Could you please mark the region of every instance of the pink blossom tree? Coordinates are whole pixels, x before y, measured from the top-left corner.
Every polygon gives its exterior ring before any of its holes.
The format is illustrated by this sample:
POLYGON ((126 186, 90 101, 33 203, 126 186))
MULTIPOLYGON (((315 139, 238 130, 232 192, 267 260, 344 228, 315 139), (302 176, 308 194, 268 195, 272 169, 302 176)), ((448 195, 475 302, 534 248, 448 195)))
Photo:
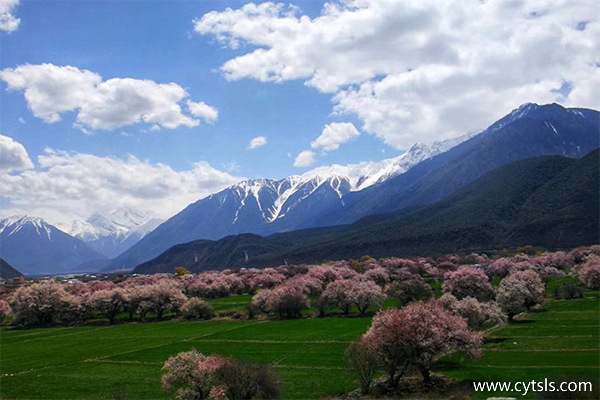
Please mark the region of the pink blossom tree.
POLYGON ((591 263, 585 266, 580 270, 579 274, 579 278, 584 285, 588 288, 594 290, 600 290, 600 263, 591 263))
POLYGON ((209 319, 213 317, 214 313, 211 305, 205 301, 196 297, 194 297, 185 301, 181 309, 182 318, 190 320, 209 319))
POLYGON ((357 292, 354 288, 356 284, 353 280, 338 280, 329 284, 323 292, 319 300, 320 307, 327 308, 339 308, 345 315, 349 314, 350 310, 356 303, 356 298, 354 297, 357 292))
POLYGON ((537 272, 530 271, 517 271, 511 274, 502 280, 498 289, 497 300, 498 304, 506 311, 510 320, 516 315, 525 309, 530 310, 535 304, 541 304, 544 300, 544 284, 537 272))
POLYGON ((431 285, 426 282, 421 276, 406 272, 398 277, 398 279, 386 287, 386 291, 390 297, 397 297, 401 306, 417 301, 422 301, 430 299, 434 295, 431 285))
POLYGON ((7 301, 2 299, 1 301, 0 299, 0 323, 2 323, 6 317, 12 315, 12 310, 8 302, 7 301))
POLYGON ((214 380, 211 375, 212 371, 205 367, 199 368, 209 358, 195 350, 182 352, 170 358, 164 363, 163 368, 164 374, 162 378, 162 386, 165 391, 174 392, 175 390, 178 400, 198 400, 207 399, 211 389, 214 385, 214 380))
POLYGON ((354 299, 354 303, 361 315, 365 315, 367 310, 371 307, 381 307, 386 298, 386 297, 381 288, 374 282, 369 280, 363 281, 357 280, 353 280, 354 285, 353 285, 350 296, 354 299))
POLYGON ((469 266, 462 266, 453 272, 449 272, 444 275, 444 281, 442 289, 445 293, 450 293, 459 299, 467 297, 473 297, 481 301, 491 300, 494 296, 494 290, 490 283, 486 274, 480 269, 469 266))
POLYGON ((60 309, 62 300, 67 294, 61 284, 54 282, 46 282, 44 283, 36 283, 29 286, 23 286, 15 291, 13 299, 13 308, 15 315, 15 324, 21 324, 38 323, 47 325, 52 324, 60 309))
POLYGON ((226 358, 218 356, 206 356, 194 350, 186 352, 180 353, 166 361, 163 367, 164 374, 162 378, 162 385, 164 390, 171 392, 175 391, 179 400, 227 399, 238 400, 255 398, 274 399, 280 397, 280 379, 271 367, 255 365, 230 358, 226 358))
POLYGON ((310 307, 310 302, 308 298, 301 288, 289 285, 280 285, 270 291, 269 295, 266 301, 265 308, 270 313, 277 313, 281 319, 286 318, 297 318, 301 317, 301 312, 310 307))
POLYGON ((116 318, 120 312, 125 310, 125 306, 128 300, 127 294, 125 290, 119 287, 115 287, 110 289, 99 290, 90 295, 89 301, 92 309, 108 318, 111 324, 114 324, 116 318))
POLYGON ((431 301, 427 303, 413 303, 402 309, 394 309, 379 312, 372 321, 372 325, 361 340, 372 343, 376 350, 380 361, 387 371, 388 377, 388 387, 393 388, 397 387, 399 380, 409 367, 413 367, 420 371, 426 384, 430 381, 430 371, 435 359, 452 351, 459 351, 464 352, 473 357, 478 354, 483 339, 482 335, 471 330, 464 319, 451 313, 439 301, 431 301))
POLYGON ((476 298, 469 297, 459 300, 451 294, 444 294, 439 300, 447 309, 456 315, 463 317, 467 322, 470 328, 475 330, 479 330, 483 328, 497 325, 506 322, 506 315, 500 307, 495 302, 479 302, 476 298))

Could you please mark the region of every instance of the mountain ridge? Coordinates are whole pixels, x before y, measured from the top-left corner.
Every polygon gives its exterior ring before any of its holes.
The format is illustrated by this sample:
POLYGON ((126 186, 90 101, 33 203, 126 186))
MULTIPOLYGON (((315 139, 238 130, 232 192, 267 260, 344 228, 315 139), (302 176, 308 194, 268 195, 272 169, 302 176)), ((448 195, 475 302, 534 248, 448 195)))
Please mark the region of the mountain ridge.
POLYGON ((351 225, 284 233, 263 237, 251 234, 226 237, 218 241, 201 240, 175 246, 155 259, 140 265, 134 269, 135 273, 171 272, 175 266, 184 266, 191 270, 276 266, 286 263, 317 263, 327 259, 359 258, 365 255, 377 257, 431 255, 460 251, 500 250, 506 247, 516 247, 527 244, 557 249, 600 243, 600 217, 597 205, 600 200, 600 172, 597 167, 600 162, 600 151, 596 150, 581 159, 572 159, 560 156, 547 156, 518 161, 495 169, 449 197, 433 204, 384 215, 367 217, 351 225), (565 217, 559 212, 567 207, 571 213, 565 217), (548 226, 553 228, 549 235, 543 232, 548 226), (539 216, 546 217, 540 224, 539 216), (539 211, 531 213, 532 207, 539 211), (244 260, 249 253, 249 261, 244 260), (549 196, 549 191, 556 195, 549 196))

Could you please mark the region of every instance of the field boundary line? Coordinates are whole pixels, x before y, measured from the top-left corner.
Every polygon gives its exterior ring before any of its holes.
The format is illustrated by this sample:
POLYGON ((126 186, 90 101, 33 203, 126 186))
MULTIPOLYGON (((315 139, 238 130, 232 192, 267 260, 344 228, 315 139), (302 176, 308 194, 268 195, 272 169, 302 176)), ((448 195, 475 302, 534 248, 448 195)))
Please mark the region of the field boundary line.
POLYGON ((598 348, 592 349, 587 349, 574 348, 570 349, 520 349, 522 350, 516 349, 486 349, 485 352, 517 352, 521 353, 538 352, 589 352, 596 351, 596 352, 600 351, 598 348))
POLYGON ((190 338, 179 339, 165 342, 157 345, 142 348, 109 355, 101 357, 94 358, 83 360, 86 361, 95 361, 99 360, 110 359, 109 358, 151 349, 156 349, 162 347, 168 346, 177 343, 184 343, 199 339, 203 337, 207 337, 213 335, 228 332, 247 327, 252 326, 263 323, 265 322, 261 321, 245 325, 236 326, 228 329, 215 332, 206 333, 202 335, 190 338))
POLYGON ((282 340, 269 340, 247 339, 249 340, 241 339, 206 339, 204 340, 200 339, 195 341, 210 343, 254 343, 277 344, 349 344, 353 341, 330 340, 314 341, 316 340, 306 341, 298 341, 292 340, 288 341, 282 340))

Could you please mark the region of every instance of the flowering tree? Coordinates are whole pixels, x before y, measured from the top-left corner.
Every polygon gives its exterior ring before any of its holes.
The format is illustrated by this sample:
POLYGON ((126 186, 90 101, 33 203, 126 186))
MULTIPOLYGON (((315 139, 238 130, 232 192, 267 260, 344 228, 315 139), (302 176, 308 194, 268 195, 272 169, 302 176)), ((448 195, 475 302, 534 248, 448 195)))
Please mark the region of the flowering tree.
POLYGON ((600 263, 591 263, 582 268, 579 274, 579 278, 584 285, 589 289, 598 290, 600 289, 600 263))
POLYGON ((161 319, 165 312, 170 311, 179 312, 183 304, 186 299, 182 292, 178 283, 168 279, 164 279, 155 284, 142 286, 139 293, 140 299, 138 309, 142 318, 142 320, 149 310, 157 315, 158 319, 161 319))
POLYGON ((464 319, 451 313, 439 301, 431 301, 427 303, 413 303, 402 309, 396 309, 379 312, 374 318, 371 326, 361 340, 372 343, 378 355, 380 361, 387 371, 388 377, 388 387, 393 388, 397 387, 399 380, 409 367, 413 367, 420 371, 426 384, 430 381, 430 370, 435 359, 451 351, 463 351, 473 357, 477 355, 483 340, 482 335, 471 330, 464 319))
POLYGON ((205 301, 195 297, 194 297, 187 300, 182 306, 181 311, 183 318, 190 320, 207 319, 211 319, 214 313, 211 305, 205 301))
POLYGON ((462 266, 453 272, 449 272, 444 275, 445 280, 442 289, 445 293, 450 293, 459 299, 467 297, 473 297, 481 301, 491 300, 494 296, 494 290, 489 281, 487 276, 482 270, 468 266, 462 266))
POLYGON ((406 272, 400 279, 390 284, 386 289, 388 295, 393 296, 399 299, 399 304, 402 305, 417 301, 429 300, 433 295, 433 291, 430 285, 420 276, 406 272))
POLYGON ((271 290, 265 304, 265 309, 270 313, 278 313, 280 318, 299 318, 301 315, 301 311, 310 307, 310 303, 308 298, 301 288, 289 285, 281 285, 271 290))
POLYGON ((491 326, 506 322, 506 316, 502 309, 495 303, 491 302, 480 302, 476 299, 469 297, 459 300, 451 294, 444 294, 439 300, 446 308, 455 314, 464 318, 471 329, 479 330, 487 326, 491 326))
POLYGON ((13 299, 13 308, 15 315, 15 323, 20 324, 38 323, 47 325, 52 324, 61 307, 62 299, 68 295, 61 284, 54 282, 47 282, 21 287, 15 291, 13 299))
POLYGON ((373 281, 380 286, 383 287, 390 282, 390 274, 387 269, 382 267, 378 266, 367 270, 364 275, 373 281))
POLYGON ((355 304, 360 314, 365 315, 369 307, 380 307, 386 298, 385 294, 382 291, 381 287, 374 282, 369 280, 363 281, 357 280, 353 280, 353 286, 351 290, 350 297, 353 298, 355 304))
POLYGON ((127 293, 124 289, 117 287, 111 289, 99 290, 90 295, 89 301, 93 310, 107 317, 112 325, 113 324, 118 314, 123 311, 128 299, 127 293))
POLYGON ((512 320, 513 317, 525 309, 530 310, 534 305, 542 303, 544 299, 544 285, 539 275, 533 271, 516 271, 502 280, 498 289, 497 300, 498 304, 508 313, 508 317, 512 320))
POLYGON ((356 283, 350 280, 338 280, 329 284, 323 292, 319 301, 320 305, 325 308, 337 308, 341 309, 343 313, 347 315, 356 302, 354 295, 356 294, 356 290, 354 290, 356 283))
POLYGON ((162 378, 162 383, 163 389, 171 392, 175 390, 178 400, 200 400, 208 398, 209 393, 214 384, 210 372, 207 368, 199 368, 208 358, 195 350, 186 352, 182 352, 168 359, 164 364, 162 369, 165 373, 162 378))
POLYGON ((0 323, 2 323, 6 317, 11 315, 12 314, 12 310, 9 304, 6 300, 0 300, 0 323))
POLYGON ((162 378, 163 389, 170 392, 175 391, 178 399, 182 400, 225 399, 249 399, 253 398, 270 399, 278 398, 280 394, 280 379, 269 366, 258 366, 242 362, 234 359, 217 356, 206 356, 194 350, 180 353, 166 361, 163 367, 164 374, 162 378))

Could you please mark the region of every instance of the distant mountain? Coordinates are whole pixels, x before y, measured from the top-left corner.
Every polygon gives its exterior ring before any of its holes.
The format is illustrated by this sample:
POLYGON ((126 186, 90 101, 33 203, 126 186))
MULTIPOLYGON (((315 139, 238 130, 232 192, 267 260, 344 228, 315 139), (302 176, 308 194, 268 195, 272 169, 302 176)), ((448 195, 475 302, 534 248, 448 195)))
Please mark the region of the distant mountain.
POLYGON ((549 155, 559 155, 572 158, 580 158, 600 146, 600 113, 594 110, 573 108, 567 109, 557 104, 542 105, 532 104, 525 104, 498 121, 479 134, 447 151, 425 161, 403 174, 357 193, 350 193, 344 197, 345 207, 320 216, 321 220, 331 225, 350 223, 366 216, 377 213, 384 213, 432 203, 444 198, 472 182, 479 177, 496 168, 518 160, 549 155))
POLYGON ((190 205, 184 210, 167 221, 115 260, 109 269, 132 268, 142 262, 151 259, 175 244, 187 242, 198 239, 219 239, 229 235, 249 232, 263 235, 303 228, 323 225, 318 217, 322 214, 345 207, 343 197, 351 192, 359 191, 404 173, 423 161, 443 152, 472 136, 469 134, 462 137, 434 143, 430 145, 416 144, 410 150, 398 157, 378 162, 365 162, 348 166, 334 165, 317 168, 302 175, 292 176, 281 180, 259 179, 243 181, 190 205))
POLYGON ((0 258, 0 278, 3 279, 9 279, 21 277, 23 276, 23 274, 12 266, 7 262, 4 259, 0 258))
POLYGON ((0 219, 0 229, 1 257, 10 264, 18 266, 21 272, 27 275, 56 274, 79 271, 79 265, 93 260, 105 259, 106 257, 87 246, 84 242, 69 235, 38 217, 24 216, 13 216, 0 219))
POLYGON ((93 215, 85 221, 75 220, 71 224, 65 231, 71 235, 83 241, 90 247, 110 258, 114 258, 128 249, 161 224, 163 220, 155 218, 153 214, 136 210, 129 208, 121 208, 112 211, 106 215, 98 213, 93 215))
POLYGON ((263 267, 291 263, 314 263, 329 259, 348 259, 369 255, 375 257, 433 255, 459 251, 489 251, 529 244, 550 249, 568 248, 600 243, 600 169, 600 152, 597 150, 578 160, 557 156, 543 157, 518 161, 494 170, 445 199, 434 204, 388 214, 368 217, 349 225, 326 228, 318 228, 274 235, 266 238, 254 235, 242 235, 224 238, 218 241, 197 241, 173 247, 155 259, 141 265, 133 270, 138 273, 172 272, 176 266, 184 266, 192 270, 244 267, 263 267))

